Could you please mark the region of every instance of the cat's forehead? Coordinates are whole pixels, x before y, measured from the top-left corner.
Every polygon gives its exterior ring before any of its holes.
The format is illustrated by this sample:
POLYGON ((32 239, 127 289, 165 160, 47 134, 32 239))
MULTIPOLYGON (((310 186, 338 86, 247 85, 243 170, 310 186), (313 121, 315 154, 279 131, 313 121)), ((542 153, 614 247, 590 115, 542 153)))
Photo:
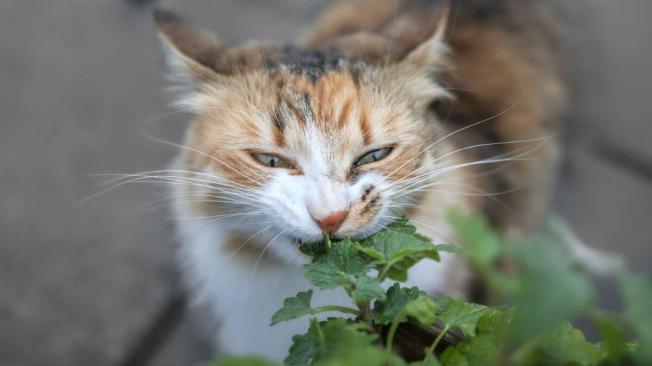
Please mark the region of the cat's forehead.
POLYGON ((395 143, 400 139, 417 136, 421 125, 416 118, 411 118, 409 107, 402 105, 400 98, 389 98, 377 81, 370 78, 368 69, 361 69, 342 62, 319 60, 320 56, 311 62, 307 60, 293 68, 285 63, 236 78, 229 85, 216 85, 207 102, 200 127, 206 132, 199 134, 207 137, 207 142, 231 148, 261 150, 282 155, 289 153, 300 156, 312 154, 316 151, 339 158, 351 159, 351 155, 360 154, 371 148, 376 148, 395 143))
POLYGON ((313 74, 292 74, 284 73, 272 74, 270 78, 275 79, 276 88, 274 92, 273 107, 274 111, 273 122, 283 128, 294 128, 317 127, 320 131, 332 134, 345 131, 355 119, 364 124, 370 111, 370 97, 366 91, 362 89, 356 75, 347 72, 330 70, 325 72, 315 79, 313 74))

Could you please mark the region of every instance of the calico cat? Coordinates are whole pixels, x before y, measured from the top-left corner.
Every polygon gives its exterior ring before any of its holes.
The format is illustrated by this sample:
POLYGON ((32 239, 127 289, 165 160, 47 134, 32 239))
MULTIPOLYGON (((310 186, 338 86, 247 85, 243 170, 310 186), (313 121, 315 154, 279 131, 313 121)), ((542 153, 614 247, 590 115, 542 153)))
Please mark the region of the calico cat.
MULTIPOLYGON (((560 64, 555 26, 550 10, 533 0, 456 0, 448 4, 441 0, 360 0, 335 3, 323 13, 309 36, 295 46, 277 46, 255 43, 228 45, 192 27, 170 12, 158 11, 154 16, 176 80, 185 88, 178 104, 195 114, 179 156, 169 174, 175 185, 175 213, 181 238, 181 258, 189 287, 198 303, 208 306, 218 323, 216 341, 219 350, 230 353, 255 353, 279 360, 286 354, 293 334, 306 332, 307 320, 298 320, 269 327, 270 317, 284 299, 310 287, 301 271, 308 258, 298 251, 298 243, 319 240, 323 231, 336 238, 369 236, 404 214, 436 243, 455 243, 454 234, 447 225, 446 212, 452 207, 485 214, 504 231, 525 232, 536 227, 546 209, 546 195, 558 156, 557 133, 567 97, 560 64)), ((432 292, 467 297, 471 278, 464 262, 444 254, 441 263, 423 262, 410 271, 409 284, 432 292)), ((345 303, 347 296, 336 291, 316 293, 315 303, 345 303)))

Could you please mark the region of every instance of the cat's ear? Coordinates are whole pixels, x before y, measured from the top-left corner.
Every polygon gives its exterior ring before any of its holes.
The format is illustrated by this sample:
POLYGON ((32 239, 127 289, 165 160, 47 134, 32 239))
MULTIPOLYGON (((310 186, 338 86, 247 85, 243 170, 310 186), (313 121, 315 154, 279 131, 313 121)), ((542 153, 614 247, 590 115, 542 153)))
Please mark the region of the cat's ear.
POLYGON ((216 37, 209 33, 192 27, 175 14, 165 10, 156 10, 153 15, 159 30, 159 34, 171 68, 174 78, 192 82, 219 79, 220 75, 219 65, 227 46, 223 45, 216 37))
POLYGON ((428 71, 434 71, 440 69, 445 63, 445 57, 447 53, 446 37, 448 26, 448 21, 450 14, 450 6, 447 1, 443 1, 437 10, 436 29, 432 35, 409 52, 406 57, 402 60, 402 64, 414 69, 420 69, 428 71))

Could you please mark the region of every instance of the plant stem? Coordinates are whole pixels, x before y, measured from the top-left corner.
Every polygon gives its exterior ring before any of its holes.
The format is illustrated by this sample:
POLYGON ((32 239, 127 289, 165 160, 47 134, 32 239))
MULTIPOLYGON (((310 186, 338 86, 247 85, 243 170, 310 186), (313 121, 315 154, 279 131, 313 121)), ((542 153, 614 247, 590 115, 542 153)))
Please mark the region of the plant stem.
POLYGON ((399 324, 400 324, 403 317, 403 313, 401 313, 395 318, 391 324, 390 329, 389 329, 386 341, 386 350, 388 354, 392 354, 393 341, 399 324))
POLYGON ((389 270, 395 264, 400 260, 404 258, 401 258, 403 257, 396 259, 389 262, 386 265, 380 273, 379 272, 378 278, 381 283, 386 277, 389 270))
POLYGON ((434 354, 435 350, 437 346, 443 338, 450 328, 447 324, 436 338, 433 343, 430 347, 426 349, 426 357, 423 363, 427 363, 431 358, 434 354))
POLYGON ((358 318, 362 320, 369 323, 370 321, 370 315, 371 311, 369 303, 365 303, 367 304, 359 304, 358 307, 359 308, 358 313, 358 318))
POLYGON ((314 325, 316 329, 320 340, 320 344, 323 345, 325 345, 325 337, 319 323, 316 318, 313 318, 312 320, 312 324, 314 325))
POLYGON ((375 333, 378 331, 370 324, 365 322, 361 322, 359 323, 355 323, 351 324, 351 326, 353 329, 360 330, 365 330, 371 333, 375 333))
POLYGON ((358 315, 358 310, 353 308, 342 306, 330 305, 332 306, 322 306, 311 310, 311 314, 314 315, 325 312, 338 312, 356 315, 358 315))

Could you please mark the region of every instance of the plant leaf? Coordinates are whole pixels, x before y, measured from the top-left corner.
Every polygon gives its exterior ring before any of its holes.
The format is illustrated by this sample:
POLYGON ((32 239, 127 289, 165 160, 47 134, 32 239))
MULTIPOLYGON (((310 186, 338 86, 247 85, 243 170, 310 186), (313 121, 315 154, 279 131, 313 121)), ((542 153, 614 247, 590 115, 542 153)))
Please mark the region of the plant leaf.
POLYGON ((640 338, 640 345, 635 353, 635 357, 640 364, 652 363, 652 311, 650 310, 652 306, 652 286, 648 278, 640 275, 633 274, 628 271, 623 271, 619 277, 624 306, 624 318, 640 338))
POLYGON ((409 224, 406 218, 401 218, 374 235, 361 241, 360 250, 375 260, 374 264, 379 271, 383 271, 390 278, 400 281, 404 281, 407 277, 407 272, 410 267, 422 259, 429 258, 438 261, 439 257, 437 250, 429 239, 417 233, 415 227, 409 224))
POLYGON ((271 325, 274 325, 281 322, 292 320, 311 313, 312 310, 311 303, 313 292, 314 291, 310 290, 306 292, 299 292, 295 297, 286 298, 283 302, 283 307, 272 316, 271 325))
POLYGON ((396 317, 400 316, 407 304, 418 298, 421 293, 419 289, 415 287, 411 288, 401 288, 399 284, 397 282, 387 290, 385 301, 376 301, 373 312, 374 314, 374 320, 376 324, 387 325, 393 322, 396 317))
POLYGON ((491 309, 478 320, 476 328, 476 336, 469 339, 461 343, 454 347, 450 347, 444 351, 440 359, 443 365, 477 366, 494 365, 501 354, 502 346, 506 338, 507 334, 513 315, 513 311, 502 311, 491 309))
POLYGON ((384 300, 386 297, 384 289, 380 286, 380 282, 375 278, 370 277, 365 275, 363 275, 356 278, 355 289, 352 293, 352 297, 355 303, 360 304, 365 304, 377 299, 380 300, 384 300))
POLYGON ((429 326, 434 324, 438 318, 437 314, 438 306, 436 302, 431 298, 427 295, 421 294, 416 299, 411 301, 405 306, 404 310, 404 314, 415 319, 425 326, 429 326))
POLYGON ((491 312, 491 309, 485 306, 467 302, 463 300, 455 299, 450 299, 447 303, 445 309, 438 314, 438 317, 446 326, 459 328, 465 335, 472 337, 476 335, 476 327, 480 318, 481 318, 491 312))
POLYGON ((324 366, 337 365, 357 365, 380 366, 388 364, 388 355, 375 345, 377 336, 358 330, 345 319, 339 318, 333 318, 320 323, 313 319, 307 334, 293 337, 293 344, 290 349, 290 353, 284 361, 284 365, 291 366, 320 365, 324 366))
POLYGON ((519 365, 574 365, 585 366, 598 365, 603 357, 603 353, 599 346, 589 343, 580 330, 573 328, 570 322, 565 321, 552 330, 547 332, 541 337, 535 339, 535 343, 526 347, 522 353, 516 355, 516 360, 519 365))
POLYGON ((485 266, 493 266, 494 261, 496 260, 501 252, 501 242, 500 237, 489 225, 485 218, 481 216, 467 216, 457 209, 449 211, 449 220, 458 234, 460 240, 463 244, 463 250, 472 260, 476 266, 484 267, 485 266))
POLYGON ((593 294, 591 285, 587 278, 578 271, 571 259, 560 254, 557 247, 552 243, 541 241, 525 241, 512 244, 520 270, 520 275, 515 295, 516 301, 516 311, 514 315, 513 338, 517 343, 533 337, 537 334, 555 328, 563 321, 572 317, 585 310, 592 304, 593 294))
POLYGON ((357 248, 350 239, 345 239, 332 245, 330 249, 313 263, 306 265, 304 273, 307 279, 314 285, 322 289, 331 289, 339 286, 350 287, 355 283, 355 276, 364 275, 370 268, 370 261, 361 255, 357 248))
POLYGON ((220 358, 216 361, 210 363, 206 366, 275 366, 276 364, 259 357, 255 356, 226 356, 220 358))
POLYGON ((440 252, 457 253, 462 253, 464 252, 464 248, 462 246, 454 244, 437 244, 436 246, 435 244, 435 249, 440 252))
POLYGON ((308 333, 303 335, 296 335, 292 337, 293 344, 291 346, 289 350, 288 356, 284 360, 284 365, 289 366, 304 366, 309 364, 311 358, 314 351, 313 343, 308 333))
POLYGON ((616 321, 605 315, 600 315, 595 320, 595 322, 603 341, 601 347, 609 360, 613 362, 617 362, 628 353, 628 348, 624 331, 620 325, 616 321))

